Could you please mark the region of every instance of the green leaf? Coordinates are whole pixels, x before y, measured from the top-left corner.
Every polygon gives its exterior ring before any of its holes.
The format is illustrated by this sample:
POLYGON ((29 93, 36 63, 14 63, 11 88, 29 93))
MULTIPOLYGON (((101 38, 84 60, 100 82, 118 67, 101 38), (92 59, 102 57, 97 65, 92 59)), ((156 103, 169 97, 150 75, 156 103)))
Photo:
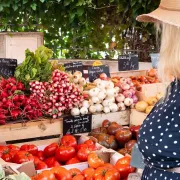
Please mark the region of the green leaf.
POLYGON ((25 78, 28 82, 30 79, 30 75, 28 74, 27 75, 26 73, 25 78))
POLYGON ((17 4, 13 4, 13 6, 12 6, 15 12, 18 8, 17 4))
POLYGON ((35 12, 37 5, 37 4, 33 3, 32 5, 31 3, 31 7, 35 12))
POLYGON ((0 3, 0 12, 3 11, 3 7, 0 3))
POLYGON ((71 1, 69 0, 64 0, 64 6, 68 6, 69 5, 71 1))
POLYGON ((29 0, 23 0, 23 4, 26 4, 28 1, 29 0))
POLYGON ((52 112, 53 116, 54 114, 58 114, 58 110, 55 108, 53 108, 52 112))
POLYGON ((82 16, 84 12, 84 8, 78 8, 77 11, 78 16, 82 16))
POLYGON ((37 70, 36 68, 32 68, 32 78, 34 78, 36 76, 37 70))
POLYGON ((39 0, 43 3, 46 1, 44 0, 39 0))

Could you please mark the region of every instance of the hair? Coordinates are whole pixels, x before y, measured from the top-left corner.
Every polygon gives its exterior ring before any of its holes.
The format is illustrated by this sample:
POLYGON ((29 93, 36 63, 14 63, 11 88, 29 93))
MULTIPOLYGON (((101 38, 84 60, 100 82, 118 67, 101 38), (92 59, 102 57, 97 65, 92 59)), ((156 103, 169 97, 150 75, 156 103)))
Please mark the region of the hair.
POLYGON ((160 22, 159 21, 156 25, 157 31, 157 36, 159 37, 161 33, 161 41, 160 54, 160 58, 158 66, 158 75, 161 80, 161 81, 165 82, 169 81, 172 76, 176 79, 180 79, 180 28, 166 23, 160 22))

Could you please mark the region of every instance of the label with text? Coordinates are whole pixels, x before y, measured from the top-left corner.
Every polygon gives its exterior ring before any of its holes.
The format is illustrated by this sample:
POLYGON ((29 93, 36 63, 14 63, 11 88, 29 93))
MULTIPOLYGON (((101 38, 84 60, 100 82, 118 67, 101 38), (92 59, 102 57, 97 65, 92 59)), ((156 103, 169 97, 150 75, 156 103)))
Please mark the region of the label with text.
POLYGON ((103 66, 92 66, 88 67, 88 71, 89 81, 92 82, 96 79, 100 77, 99 76, 103 73, 104 73, 108 76, 106 77, 110 77, 110 75, 109 66, 105 65, 101 65, 103 66))
POLYGON ((73 73, 77 71, 78 71, 82 72, 83 75, 83 66, 83 65, 81 61, 76 61, 78 62, 66 63, 65 62, 64 67, 66 71, 73 73))
POLYGON ((17 66, 17 59, 1 58, 0 59, 0 76, 4 77, 5 78, 13 77, 17 66))
POLYGON ((92 120, 92 115, 90 114, 86 114, 88 115, 72 116, 65 116, 63 119, 63 135, 68 134, 75 134, 91 132, 92 120))
POLYGON ((139 68, 139 62, 138 55, 122 55, 118 57, 118 67, 119 71, 125 71, 134 70, 138 70, 139 68))

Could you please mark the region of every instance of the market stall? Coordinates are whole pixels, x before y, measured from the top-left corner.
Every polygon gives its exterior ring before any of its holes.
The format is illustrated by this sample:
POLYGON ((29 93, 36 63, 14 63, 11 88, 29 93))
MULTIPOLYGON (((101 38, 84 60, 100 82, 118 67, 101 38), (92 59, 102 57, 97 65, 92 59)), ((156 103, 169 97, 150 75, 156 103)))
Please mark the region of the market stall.
MULTIPOLYGON (((44 46, 37 49, 35 53, 26 50, 26 57, 23 63, 14 69, 14 76, 10 76, 3 71, 0 83, 0 136, 1 140, 0 151, 0 161, 3 166, 9 166, 15 169, 15 175, 18 172, 24 172, 35 180, 47 176, 58 179, 83 179, 88 176, 90 179, 94 176, 108 176, 112 175, 113 180, 126 179, 129 174, 136 171, 130 164, 132 151, 137 141, 138 132, 143 121, 150 112, 155 104, 163 97, 165 90, 169 83, 161 83, 157 77, 157 73, 155 69, 143 70, 134 70, 114 72, 110 72, 108 66, 96 61, 88 69, 88 76, 84 77, 83 65, 81 61, 63 64, 56 61, 49 61, 52 55, 52 51, 44 46), (31 163, 31 168, 24 168, 27 163, 31 163), (105 170, 106 173, 102 175, 105 170)), ((23 173, 14 176, 25 176, 23 173)), ((1 169, 2 173, 6 170, 1 169)))

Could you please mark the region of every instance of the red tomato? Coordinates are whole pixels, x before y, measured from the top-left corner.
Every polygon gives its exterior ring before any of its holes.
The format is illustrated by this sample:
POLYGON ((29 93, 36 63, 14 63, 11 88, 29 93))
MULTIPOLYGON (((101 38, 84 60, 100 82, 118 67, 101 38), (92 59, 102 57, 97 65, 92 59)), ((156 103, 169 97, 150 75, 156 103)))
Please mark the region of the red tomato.
POLYGON ((76 157, 74 157, 72 158, 66 162, 66 165, 73 164, 80 163, 80 160, 76 157))
POLYGON ((104 162, 101 157, 100 157, 95 153, 90 153, 88 156, 88 161, 89 167, 95 168, 95 169, 99 167, 100 166, 104 165, 104 162))
POLYGON ((44 152, 42 151, 38 151, 37 156, 40 160, 44 161, 45 159, 44 152))
POLYGON ((85 177, 82 175, 78 175, 74 176, 72 180, 85 180, 85 177))
POLYGON ((47 163, 45 163, 39 159, 39 158, 34 156, 34 165, 36 170, 39 170, 48 168, 49 167, 45 164, 47 163))
POLYGON ((53 172, 48 170, 43 170, 45 171, 41 171, 43 172, 41 173, 36 176, 35 175, 35 180, 57 180, 55 177, 54 173, 53 172))
POLYGON ((76 149, 77 151, 81 149, 82 148, 86 148, 87 150, 88 146, 87 144, 78 144, 76 147, 76 149))
POLYGON ((45 162, 47 164, 48 168, 57 167, 62 165, 57 161, 56 160, 54 157, 51 157, 47 159, 43 162, 45 162))
POLYGON ((9 150, 3 152, 3 154, 1 158, 5 161, 8 162, 12 162, 13 159, 15 154, 19 151, 15 150, 13 150, 9 149, 9 150))
POLYGON ((131 167, 130 165, 131 157, 127 156, 124 157, 120 159, 116 162, 115 167, 119 172, 121 176, 121 178, 125 178, 128 177, 129 174, 135 171, 135 168, 131 167))
POLYGON ((74 147, 75 149, 77 145, 77 141, 76 138, 72 135, 66 135, 62 137, 60 141, 60 145, 74 147))
POLYGON ((61 162, 65 162, 71 159, 71 158, 75 157, 76 153, 76 152, 74 147, 61 146, 57 149, 56 154, 55 156, 57 160, 61 162))
POLYGON ((9 144, 7 147, 12 150, 19 150, 21 149, 17 146, 12 144, 9 144))
POLYGON ((57 180, 72 180, 72 179, 71 175, 69 171, 62 167, 56 167, 51 170, 54 174, 57 180))
POLYGON ((87 140, 83 143, 86 144, 89 146, 96 144, 93 142, 95 141, 88 139, 90 140, 87 140))
POLYGON ((84 170, 83 169, 82 173, 86 179, 87 180, 94 180, 93 176, 94 178, 94 174, 95 170, 92 168, 88 168, 84 170))
POLYGON ((76 168, 73 168, 69 170, 70 173, 72 178, 76 176, 81 174, 81 171, 80 170, 76 168))
POLYGON ((14 156, 13 161, 14 163, 21 164, 25 162, 32 161, 34 161, 34 159, 33 155, 28 152, 24 151, 18 151, 14 156))
POLYGON ((47 157, 53 157, 55 155, 57 148, 58 150, 59 145, 57 143, 53 143, 49 145, 44 149, 44 156, 47 157))
POLYGON ((40 161, 35 168, 37 169, 35 170, 38 170, 47 169, 48 167, 45 162, 44 162, 40 160, 40 161))
POLYGON ((35 156, 37 155, 38 151, 38 150, 37 146, 36 146, 32 144, 25 144, 21 146, 20 149, 21 151, 25 151, 30 153, 35 156))
POLYGON ((5 153, 3 152, 9 151, 9 148, 6 146, 0 145, 0 157, 5 153))
POLYGON ((100 167, 96 169, 94 175, 94 180, 120 180, 120 174, 117 170, 113 168, 113 169, 105 167, 100 167))
POLYGON ((77 153, 77 156, 80 161, 87 161, 88 157, 88 155, 91 151, 89 149, 85 148, 81 148, 77 153))

